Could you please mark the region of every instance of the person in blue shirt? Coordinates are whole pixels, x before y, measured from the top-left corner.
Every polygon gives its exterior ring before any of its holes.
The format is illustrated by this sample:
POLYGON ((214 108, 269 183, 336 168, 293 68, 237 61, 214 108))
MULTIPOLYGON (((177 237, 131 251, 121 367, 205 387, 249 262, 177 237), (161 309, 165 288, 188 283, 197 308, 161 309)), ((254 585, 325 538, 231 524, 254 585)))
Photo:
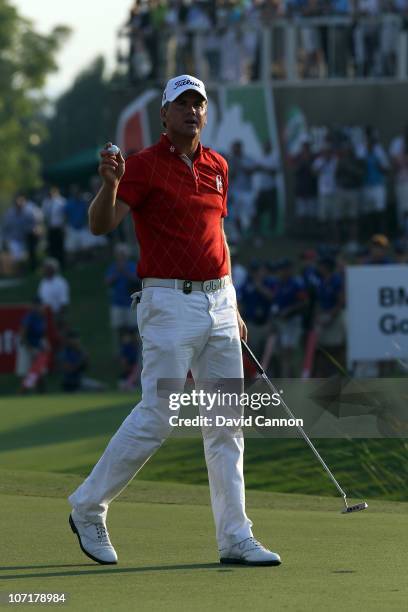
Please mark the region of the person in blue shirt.
POLYGON ((77 332, 71 329, 67 334, 64 346, 60 354, 60 361, 63 374, 62 385, 63 390, 67 392, 72 392, 80 390, 82 386, 82 378, 88 364, 88 358, 81 344, 79 336, 77 332))
MULTIPOLYGON (((22 382, 30 370, 37 356, 47 348, 47 341, 46 337, 47 331, 47 322, 41 302, 38 297, 34 297, 31 304, 31 308, 22 319, 17 347, 16 362, 15 372, 22 382)), ((36 385, 40 390, 44 390, 44 376, 39 376, 36 385)))
POLYGON ((370 231, 384 233, 386 222, 385 215, 387 203, 386 176, 390 168, 389 160, 374 131, 369 125, 366 129, 366 144, 361 147, 358 151, 358 156, 364 160, 365 164, 365 174, 363 184, 363 212, 367 217, 365 220, 365 228, 368 225, 370 231))
POLYGON ((317 252, 313 249, 307 249, 300 254, 300 275, 303 281, 307 297, 307 305, 302 314, 302 328, 305 333, 313 327, 313 316, 316 299, 316 290, 320 280, 320 278, 317 267, 317 261, 318 257, 317 252))
POLYGON ((269 273, 265 264, 259 261, 254 261, 250 264, 248 276, 242 288, 239 302, 248 330, 248 339, 253 350, 256 353, 263 351, 268 324, 268 319, 274 292, 273 286, 274 282, 269 273))
POLYGON ((284 377, 294 377, 296 373, 296 350, 300 345, 302 333, 302 315, 307 305, 307 293, 304 282, 301 277, 295 275, 293 263, 290 259, 285 258, 276 264, 277 281, 271 308, 271 329, 263 359, 265 363, 269 361, 276 345, 278 345, 281 370, 280 375, 284 377))
POLYGON ((114 332, 115 347, 119 347, 119 333, 122 328, 126 328, 135 329, 137 324, 134 311, 130 309, 131 303, 131 293, 140 289, 141 284, 136 271, 136 263, 129 259, 129 250, 126 244, 118 244, 115 248, 115 260, 109 267, 106 273, 105 280, 110 292, 110 316, 111 326, 114 332))
POLYGON ((343 364, 344 360, 345 331, 344 318, 344 282, 342 274, 338 271, 335 258, 327 256, 321 258, 318 263, 318 269, 320 280, 316 291, 317 305, 315 319, 315 327, 318 337, 318 344, 323 350, 317 353, 315 375, 319 377, 325 377, 339 373, 335 363, 343 364))
POLYGON ((140 377, 141 367, 141 348, 137 336, 136 331, 132 329, 123 328, 120 335, 120 347, 119 351, 120 373, 119 388, 123 390, 131 390, 135 389, 140 377))
POLYGON ((88 248, 88 204, 82 196, 77 185, 70 186, 70 195, 66 202, 64 211, 66 222, 66 250, 78 257, 88 248))

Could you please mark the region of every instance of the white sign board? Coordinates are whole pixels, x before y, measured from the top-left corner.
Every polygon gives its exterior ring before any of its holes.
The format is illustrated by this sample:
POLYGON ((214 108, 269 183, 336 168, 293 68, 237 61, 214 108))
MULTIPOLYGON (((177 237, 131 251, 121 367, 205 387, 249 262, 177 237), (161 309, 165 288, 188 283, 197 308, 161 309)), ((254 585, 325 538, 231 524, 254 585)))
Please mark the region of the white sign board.
POLYGON ((351 266, 346 268, 346 304, 347 338, 347 360, 349 364, 355 360, 363 360, 376 361, 381 360, 404 359, 408 358, 408 265, 367 265, 365 266, 351 266))

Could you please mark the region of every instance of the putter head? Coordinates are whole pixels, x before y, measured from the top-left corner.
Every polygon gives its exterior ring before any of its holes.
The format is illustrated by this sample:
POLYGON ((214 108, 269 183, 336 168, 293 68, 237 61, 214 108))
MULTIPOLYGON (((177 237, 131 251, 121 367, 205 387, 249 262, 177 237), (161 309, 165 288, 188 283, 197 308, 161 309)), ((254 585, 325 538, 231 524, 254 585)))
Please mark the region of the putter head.
POLYGON ((342 510, 342 513, 346 514, 350 514, 350 513, 359 511, 364 510, 368 508, 368 506, 366 502, 362 502, 351 506, 348 506, 342 510))

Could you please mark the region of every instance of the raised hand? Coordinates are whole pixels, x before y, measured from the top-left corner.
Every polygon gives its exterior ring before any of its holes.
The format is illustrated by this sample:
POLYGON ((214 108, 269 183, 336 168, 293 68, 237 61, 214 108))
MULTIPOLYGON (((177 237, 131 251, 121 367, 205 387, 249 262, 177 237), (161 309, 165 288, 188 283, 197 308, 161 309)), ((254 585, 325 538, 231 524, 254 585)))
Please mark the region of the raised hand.
POLYGON ((107 150, 113 145, 109 141, 100 152, 101 159, 98 170, 99 174, 104 182, 104 183, 115 187, 117 186, 125 171, 125 161, 120 151, 115 155, 107 150))

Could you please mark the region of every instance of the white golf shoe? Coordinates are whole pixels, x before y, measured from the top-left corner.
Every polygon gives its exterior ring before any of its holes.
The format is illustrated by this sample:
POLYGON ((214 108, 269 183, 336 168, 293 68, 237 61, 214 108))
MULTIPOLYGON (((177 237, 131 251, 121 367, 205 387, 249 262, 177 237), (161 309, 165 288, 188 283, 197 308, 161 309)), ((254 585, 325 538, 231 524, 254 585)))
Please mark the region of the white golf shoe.
POLYGON ((94 523, 82 521, 75 515, 75 511, 69 516, 69 523, 72 530, 77 536, 81 550, 91 559, 101 564, 116 564, 118 560, 117 554, 110 541, 108 532, 104 523, 94 523))
POLYGON ((239 564, 255 566, 276 566, 281 564, 281 559, 279 555, 267 549, 253 537, 250 537, 228 548, 220 549, 220 563, 229 564, 239 564))

